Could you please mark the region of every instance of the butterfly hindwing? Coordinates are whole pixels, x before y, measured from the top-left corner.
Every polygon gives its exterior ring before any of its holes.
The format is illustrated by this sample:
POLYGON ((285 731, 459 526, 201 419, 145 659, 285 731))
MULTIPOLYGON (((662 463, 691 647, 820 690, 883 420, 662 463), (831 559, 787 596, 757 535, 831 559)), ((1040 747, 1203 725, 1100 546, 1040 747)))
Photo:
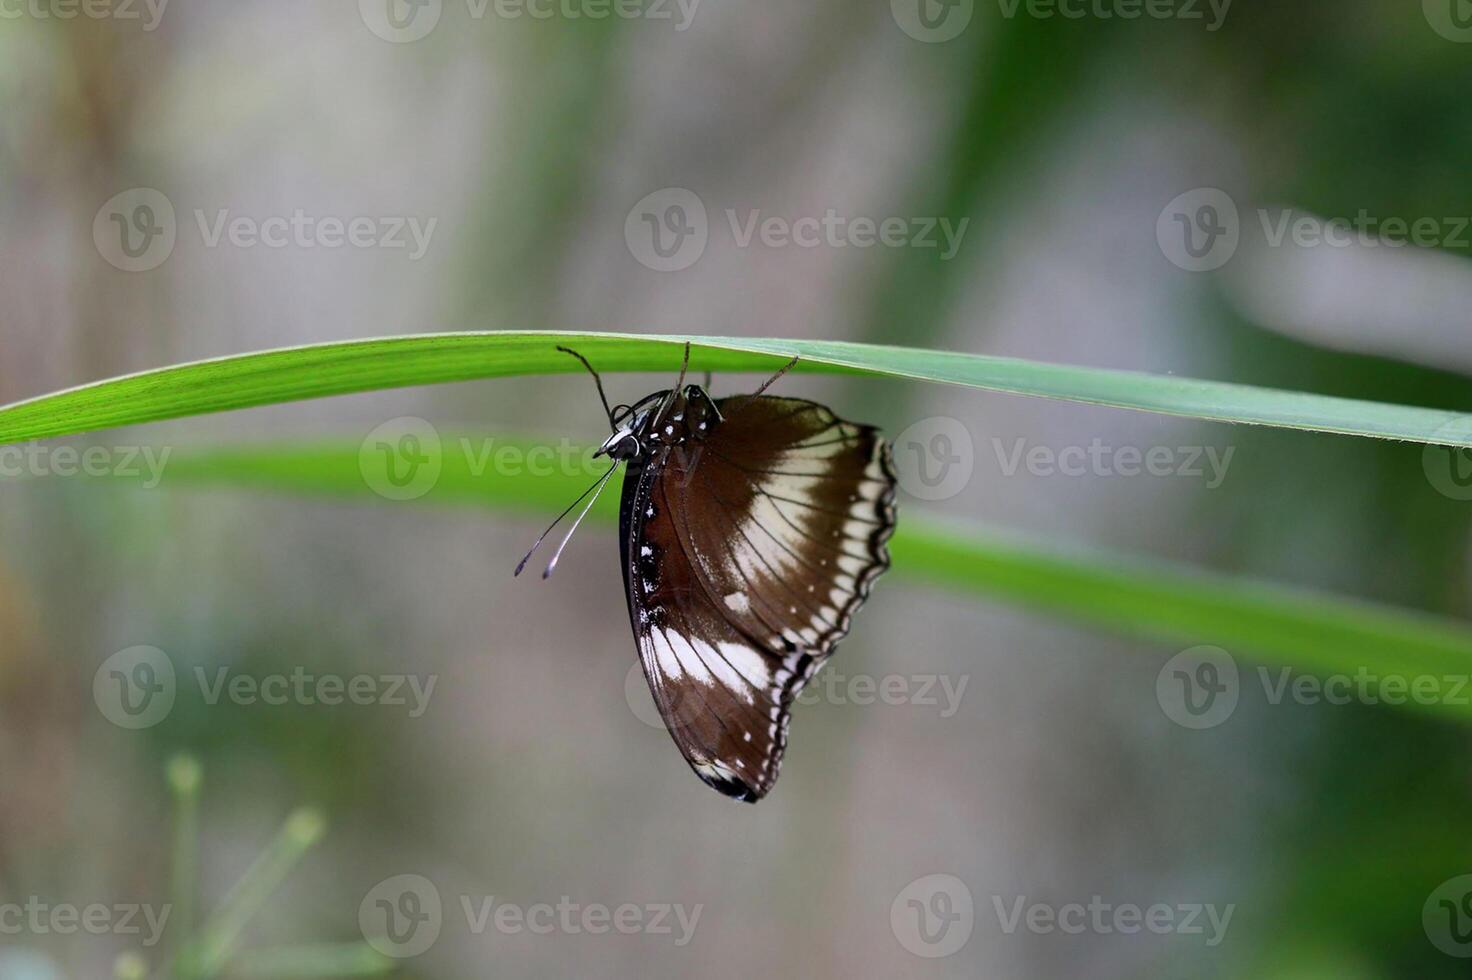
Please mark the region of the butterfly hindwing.
POLYGON ((888 563, 886 543, 893 530, 895 481, 886 445, 874 429, 841 421, 820 404, 793 399, 736 397, 716 403, 725 418, 705 439, 661 448, 629 467, 624 490, 621 527, 625 579, 632 623, 645 673, 663 718, 691 767, 709 784, 729 796, 755 802, 775 783, 785 745, 791 703, 849 629, 851 619, 888 563))

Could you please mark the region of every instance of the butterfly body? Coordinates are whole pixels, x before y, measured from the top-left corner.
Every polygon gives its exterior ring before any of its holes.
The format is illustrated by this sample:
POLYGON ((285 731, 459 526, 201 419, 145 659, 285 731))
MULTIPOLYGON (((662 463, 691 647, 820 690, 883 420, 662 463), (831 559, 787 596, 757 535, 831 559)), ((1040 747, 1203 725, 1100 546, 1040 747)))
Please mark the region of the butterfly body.
POLYGON ((515 569, 518 576, 552 529, 590 497, 543 573, 549 577, 572 536, 620 464, 626 467, 620 511, 621 564, 630 620, 643 670, 664 723, 692 770, 711 787, 734 799, 756 803, 773 788, 785 750, 792 703, 850 629, 851 619, 889 563, 887 543, 895 528, 896 479, 888 446, 873 427, 846 422, 818 403, 763 394, 797 362, 797 357, 751 395, 714 400, 701 385, 684 385, 690 357, 689 344, 676 386, 652 393, 633 405, 610 409, 601 378, 585 357, 564 347, 593 375, 612 433, 595 454, 615 463, 543 533, 515 569))
POLYGON ((630 409, 601 451, 627 462, 620 520, 622 566, 631 622, 646 677, 671 735, 697 775, 723 794, 751 803, 763 797, 775 782, 785 747, 792 702, 849 629, 851 618, 889 562, 885 544, 894 528, 894 477, 887 446, 870 427, 843 422, 818 403, 765 396, 740 396, 713 401, 698 384, 672 392, 657 392, 630 409))

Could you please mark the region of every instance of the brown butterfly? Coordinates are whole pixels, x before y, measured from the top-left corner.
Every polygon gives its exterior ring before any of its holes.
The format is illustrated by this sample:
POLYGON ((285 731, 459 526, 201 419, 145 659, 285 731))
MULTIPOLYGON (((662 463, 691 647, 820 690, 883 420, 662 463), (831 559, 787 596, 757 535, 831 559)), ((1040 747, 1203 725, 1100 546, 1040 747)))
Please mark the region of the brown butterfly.
POLYGON ((763 393, 797 363, 797 357, 751 395, 713 400, 701 385, 685 385, 690 353, 689 345, 676 387, 610 410, 599 375, 584 357, 566 348, 593 376, 613 433, 596 452, 615 464, 544 533, 515 570, 518 575, 552 528, 592 494, 543 575, 550 576, 569 540, 620 462, 627 464, 620 514, 621 559, 629 613, 644 673, 668 730, 695 773, 716 790, 738 800, 757 802, 774 786, 785 748, 792 702, 845 635, 878 576, 890 566, 886 544, 895 529, 896 480, 888 446, 873 427, 845 422, 816 402, 768 396, 763 393))

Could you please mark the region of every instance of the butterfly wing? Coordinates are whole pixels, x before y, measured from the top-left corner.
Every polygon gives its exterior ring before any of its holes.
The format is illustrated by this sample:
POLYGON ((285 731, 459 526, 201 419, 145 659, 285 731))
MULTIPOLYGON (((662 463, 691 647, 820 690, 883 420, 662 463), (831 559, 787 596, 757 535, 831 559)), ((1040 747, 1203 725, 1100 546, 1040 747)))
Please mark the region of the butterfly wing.
POLYGON ((791 703, 849 629, 851 618, 889 562, 886 544, 894 528, 895 480, 887 446, 874 428, 841 421, 822 405, 794 399, 737 397, 717 403, 726 418, 705 440, 661 451, 628 473, 623 502, 622 543, 631 619, 645 673, 666 725, 695 773, 721 793, 753 803, 775 784, 785 746, 791 703))

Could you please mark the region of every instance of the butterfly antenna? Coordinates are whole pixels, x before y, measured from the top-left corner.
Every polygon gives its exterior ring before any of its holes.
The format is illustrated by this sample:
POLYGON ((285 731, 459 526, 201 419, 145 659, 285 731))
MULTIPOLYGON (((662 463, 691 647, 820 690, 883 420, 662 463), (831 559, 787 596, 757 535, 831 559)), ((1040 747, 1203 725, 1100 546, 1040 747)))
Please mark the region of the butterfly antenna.
POLYGON ((561 513, 537 539, 533 546, 517 565, 513 575, 519 577, 532 556, 556 526, 572 512, 585 499, 596 490, 600 489, 617 466, 615 466, 601 477, 578 497, 566 510, 561 513))
POLYGON ((594 379, 600 399, 612 429, 616 428, 613 421, 613 414, 603 388, 600 375, 583 355, 566 347, 558 346, 556 350, 570 355, 578 359, 594 379))
POLYGON ((790 361, 757 389, 754 393, 743 398, 730 414, 733 415, 753 402, 779 380, 792 370, 800 362, 800 355, 794 355, 790 361))
POLYGON ((687 375, 690 359, 691 349, 691 344, 687 341, 685 345, 682 365, 679 376, 674 390, 678 391, 683 387, 684 381, 687 375))
POLYGON ((585 517, 590 512, 617 466, 613 466, 597 483, 591 499, 576 519, 557 549, 542 576, 544 580, 548 579, 553 573, 565 549, 585 517))
POLYGON ((800 355, 794 355, 794 357, 783 367, 759 387, 757 391, 750 396, 753 399, 760 396, 774 384, 792 370, 800 362, 800 355))
POLYGON ((684 348, 684 357, 679 375, 676 384, 661 404, 654 417, 658 419, 663 417, 664 413, 673 405, 680 394, 688 371, 691 349, 691 344, 687 341, 684 348))

